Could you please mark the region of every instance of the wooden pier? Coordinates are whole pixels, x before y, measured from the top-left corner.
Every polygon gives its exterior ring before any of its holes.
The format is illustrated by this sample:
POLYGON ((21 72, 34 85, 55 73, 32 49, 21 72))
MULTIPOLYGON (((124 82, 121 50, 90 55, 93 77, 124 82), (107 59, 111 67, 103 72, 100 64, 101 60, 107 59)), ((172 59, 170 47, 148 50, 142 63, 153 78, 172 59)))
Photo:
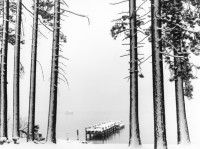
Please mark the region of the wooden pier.
POLYGON ((125 127, 125 125, 121 122, 123 121, 107 121, 109 122, 104 122, 94 125, 95 126, 85 128, 85 130, 86 140, 94 138, 104 138, 110 135, 115 133, 116 131, 121 129, 125 127))

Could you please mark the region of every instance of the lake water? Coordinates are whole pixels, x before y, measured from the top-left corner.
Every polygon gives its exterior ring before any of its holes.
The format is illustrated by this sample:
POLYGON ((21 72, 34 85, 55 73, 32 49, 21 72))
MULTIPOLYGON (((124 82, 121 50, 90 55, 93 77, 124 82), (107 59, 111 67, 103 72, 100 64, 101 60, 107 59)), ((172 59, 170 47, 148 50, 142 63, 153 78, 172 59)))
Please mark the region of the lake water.
POLYGON ((57 138, 73 140, 76 140, 77 138, 77 129, 79 132, 79 139, 81 140, 85 140, 85 128, 89 126, 92 126, 98 123, 111 120, 122 120, 125 125, 125 128, 116 133, 111 135, 105 140, 91 140, 91 142, 96 143, 127 143, 128 141, 128 116, 129 118, 128 112, 116 112, 100 111, 96 112, 92 111, 76 111, 72 113, 74 114, 65 114, 64 112, 62 120, 59 120, 58 118, 57 127, 57 138))

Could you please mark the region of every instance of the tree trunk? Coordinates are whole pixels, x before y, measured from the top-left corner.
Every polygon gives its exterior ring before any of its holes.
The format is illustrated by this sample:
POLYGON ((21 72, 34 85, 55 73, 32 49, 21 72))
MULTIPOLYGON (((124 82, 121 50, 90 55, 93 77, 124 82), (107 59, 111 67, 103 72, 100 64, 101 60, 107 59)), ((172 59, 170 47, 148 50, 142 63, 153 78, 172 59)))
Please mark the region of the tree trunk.
POLYGON ((130 117, 129 128, 129 145, 137 146, 141 145, 140 134, 139 126, 138 113, 138 66, 137 47, 137 34, 136 15, 136 0, 129 0, 129 6, 130 24, 130 66, 130 112, 129 119, 130 117))
POLYGON ((28 142, 30 140, 34 141, 34 135, 35 117, 35 105, 36 87, 36 72, 37 54, 37 48, 38 30, 38 8, 39 0, 34 0, 34 15, 33 22, 32 39, 32 45, 31 62, 30 79, 30 84, 29 101, 29 107, 28 124, 28 134, 27 138, 28 142))
MULTIPOLYGON (((178 144, 186 144, 190 143, 190 139, 189 134, 187 120, 186 116, 185 103, 184 97, 183 84, 183 79, 181 75, 181 71, 182 67, 181 68, 180 58, 174 58, 174 64, 176 69, 175 70, 175 78, 176 76, 175 83, 175 88, 176 102, 176 106, 177 124, 177 138, 178 144)), ((174 55, 177 56, 178 56, 178 54, 174 49, 174 55)), ((181 32, 180 33, 181 35, 181 32)))
POLYGON ((161 16, 161 1, 159 0, 152 0, 151 3, 152 29, 152 59, 153 79, 153 91, 154 111, 154 148, 157 149, 167 149, 166 131, 165 122, 165 115, 164 96, 164 90, 163 71, 163 66, 162 53, 161 55, 162 50, 161 31, 161 20, 157 17, 161 16))
POLYGON ((17 3, 17 8, 16 25, 15 31, 16 37, 14 51, 14 69, 13 86, 13 132, 12 134, 13 140, 17 140, 20 136, 19 131, 19 101, 20 81, 20 46, 21 28, 21 14, 22 4, 21 0, 18 0, 17 3))
MULTIPOLYGON (((177 124, 177 140, 178 144, 186 144, 190 143, 190 139, 189 134, 187 120, 186 116, 185 103, 184 96, 183 83, 182 72, 182 68, 181 59, 176 57, 174 58, 175 74, 175 78, 176 76, 175 82, 175 86, 176 102, 176 106, 177 124)), ((173 43, 176 48, 175 50, 174 48, 174 55, 176 56, 180 56, 178 53, 177 49, 181 51, 181 38, 183 30, 180 28, 176 28, 176 29, 173 33, 173 43)), ((173 3, 176 8, 181 2, 182 4, 181 0, 174 0, 173 3)), ((176 22, 178 25, 181 21, 182 20, 178 19, 177 18, 176 22)))
POLYGON ((187 120, 186 115, 185 104, 183 88, 183 80, 181 76, 178 76, 175 81, 175 85, 176 99, 176 105, 177 121, 177 134, 178 144, 185 144, 190 143, 190 139, 189 134, 187 120))
POLYGON ((59 43, 60 25, 60 0, 55 0, 54 18, 53 37, 52 54, 51 73, 50 92, 49 112, 48 119, 47 137, 46 140, 47 142, 56 143, 56 125, 57 107, 57 94, 58 76, 58 71, 59 53, 59 43))
POLYGON ((8 38, 9 20, 9 0, 4 0, 3 3, 4 7, 3 14, 3 34, 2 47, 1 64, 1 84, 0 90, 1 88, 0 100, 1 104, 0 113, 0 135, 1 139, 7 139, 8 136, 7 131, 7 61, 8 43, 8 38))

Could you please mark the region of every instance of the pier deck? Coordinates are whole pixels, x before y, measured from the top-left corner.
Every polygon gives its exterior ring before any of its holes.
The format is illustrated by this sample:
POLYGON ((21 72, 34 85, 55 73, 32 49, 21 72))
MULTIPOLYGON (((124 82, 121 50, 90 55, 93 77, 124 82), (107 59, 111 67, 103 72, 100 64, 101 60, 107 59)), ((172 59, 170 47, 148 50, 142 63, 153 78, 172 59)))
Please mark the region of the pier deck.
POLYGON ((120 129, 124 128, 124 123, 123 125, 122 121, 107 121, 109 122, 104 122, 94 125, 95 126, 85 128, 86 140, 88 139, 88 135, 89 135, 89 139, 96 137, 103 137, 103 138, 116 132, 116 130, 120 130, 120 129))

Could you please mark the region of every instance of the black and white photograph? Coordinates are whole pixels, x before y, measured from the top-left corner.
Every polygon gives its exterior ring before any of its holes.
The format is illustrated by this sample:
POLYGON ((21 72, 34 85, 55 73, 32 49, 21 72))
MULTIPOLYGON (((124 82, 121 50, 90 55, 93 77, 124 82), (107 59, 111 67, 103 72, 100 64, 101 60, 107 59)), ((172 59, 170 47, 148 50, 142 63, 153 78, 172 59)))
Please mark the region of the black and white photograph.
POLYGON ((200 27, 200 0, 75 0, 0 0, 0 146, 4 149, 109 149, 200 149, 200 27))

